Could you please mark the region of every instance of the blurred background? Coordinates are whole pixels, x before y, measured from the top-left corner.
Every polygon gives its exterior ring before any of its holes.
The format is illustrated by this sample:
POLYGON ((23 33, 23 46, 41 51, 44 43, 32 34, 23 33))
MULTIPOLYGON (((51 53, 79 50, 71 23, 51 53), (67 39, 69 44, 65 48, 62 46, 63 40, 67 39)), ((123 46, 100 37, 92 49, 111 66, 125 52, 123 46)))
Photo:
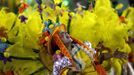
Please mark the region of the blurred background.
MULTIPOLYGON (((18 9, 18 8, 20 5, 20 3, 22 0, 4 0, 0 0, 0 9, 4 7, 10 8, 7 10, 17 13, 18 9)), ((85 6, 85 9, 88 8, 88 7, 90 3, 91 2, 95 2, 95 0, 61 0, 59 1, 65 2, 68 6, 70 10, 72 10, 76 8, 78 6, 75 4, 79 3, 84 6, 85 6)), ((117 4, 122 3, 123 4, 123 8, 117 11, 120 13, 123 11, 121 10, 123 10, 129 6, 134 6, 134 0, 111 0, 111 2, 113 5, 114 8, 117 4)), ((54 0, 42 0, 44 4, 45 3, 46 5, 50 5, 54 4, 54 0)), ((23 0, 24 1, 28 3, 29 5, 34 6, 36 2, 34 1, 36 0, 23 0)))

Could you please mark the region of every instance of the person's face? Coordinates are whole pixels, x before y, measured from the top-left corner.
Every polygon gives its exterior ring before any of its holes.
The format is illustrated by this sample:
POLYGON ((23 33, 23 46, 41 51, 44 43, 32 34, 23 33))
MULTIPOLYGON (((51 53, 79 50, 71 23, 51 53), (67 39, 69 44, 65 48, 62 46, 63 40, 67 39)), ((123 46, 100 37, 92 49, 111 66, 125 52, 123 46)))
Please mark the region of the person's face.
POLYGON ((60 35, 61 40, 66 44, 73 42, 72 41, 68 33, 64 32, 61 32, 60 35))

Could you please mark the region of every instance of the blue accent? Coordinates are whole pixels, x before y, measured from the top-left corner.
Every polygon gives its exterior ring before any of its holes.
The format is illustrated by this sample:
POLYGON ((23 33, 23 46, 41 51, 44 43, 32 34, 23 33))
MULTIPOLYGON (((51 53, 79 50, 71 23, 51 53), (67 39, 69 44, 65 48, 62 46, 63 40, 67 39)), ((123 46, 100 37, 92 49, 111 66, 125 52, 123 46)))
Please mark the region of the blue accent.
POLYGON ((76 44, 75 47, 76 45, 78 49, 72 56, 73 60, 78 64, 80 68, 82 68, 82 64, 77 60, 73 57, 80 51, 80 49, 76 44))
POLYGON ((71 56, 75 56, 80 50, 80 49, 79 47, 77 51, 75 51, 74 55, 71 56))
POLYGON ((50 24, 51 26, 52 22, 53 21, 49 20, 44 22, 45 28, 44 27, 43 32, 48 31, 51 33, 52 31, 49 27, 50 24))
POLYGON ((9 45, 6 43, 2 43, 0 40, 0 51, 2 54, 9 45))
POLYGON ((53 27, 60 25, 61 23, 60 22, 54 23, 50 20, 48 18, 48 21, 44 21, 45 28, 41 31, 44 32, 46 32, 47 31, 51 33, 52 33, 53 30, 49 28, 49 25, 53 24, 55 26, 53 27))

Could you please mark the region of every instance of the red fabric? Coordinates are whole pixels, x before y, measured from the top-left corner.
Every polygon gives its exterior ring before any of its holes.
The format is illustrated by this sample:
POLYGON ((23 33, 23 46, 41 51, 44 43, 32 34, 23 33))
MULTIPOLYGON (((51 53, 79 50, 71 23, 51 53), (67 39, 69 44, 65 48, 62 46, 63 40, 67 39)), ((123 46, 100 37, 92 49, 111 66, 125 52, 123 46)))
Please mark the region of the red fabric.
POLYGON ((120 19, 123 23, 125 21, 125 17, 124 16, 120 16, 120 19))
POLYGON ((50 33, 46 31, 46 32, 43 33, 43 35, 48 36, 50 35, 50 33))
POLYGON ((12 71, 8 71, 4 73, 6 74, 4 75, 14 75, 12 71))
POLYGON ((99 75, 107 75, 107 73, 103 67, 97 62, 93 62, 95 63, 96 72, 97 71, 99 75))
POLYGON ((22 3, 22 5, 20 7, 18 12, 21 13, 28 7, 28 4, 24 3, 22 3))
POLYGON ((23 8, 25 8, 25 10, 28 6, 28 4, 24 3, 23 4, 23 8))
POLYGON ((46 41, 45 40, 44 38, 40 38, 40 44, 42 44, 46 41))

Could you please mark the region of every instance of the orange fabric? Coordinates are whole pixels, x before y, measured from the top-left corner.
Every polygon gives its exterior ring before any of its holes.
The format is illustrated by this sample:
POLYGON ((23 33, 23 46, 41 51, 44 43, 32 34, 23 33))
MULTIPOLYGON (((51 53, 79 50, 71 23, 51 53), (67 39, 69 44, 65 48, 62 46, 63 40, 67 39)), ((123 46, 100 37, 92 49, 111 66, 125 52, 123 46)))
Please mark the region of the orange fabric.
POLYGON ((95 64, 96 70, 99 74, 100 75, 107 75, 107 74, 104 68, 99 64, 97 64, 96 66, 95 64))
POLYGON ((68 51, 68 50, 63 43, 60 38, 58 34, 58 32, 60 32, 62 30, 66 31, 65 26, 66 25, 62 25, 57 27, 56 26, 55 30, 54 30, 52 35, 54 40, 58 46, 60 48, 61 52, 62 53, 70 59, 70 60, 73 64, 74 67, 75 65, 71 56, 69 52, 68 51))
POLYGON ((85 44, 81 41, 72 37, 73 36, 70 36, 73 40, 74 41, 78 43, 80 45, 84 46, 84 48, 88 48, 86 49, 91 50, 87 47, 89 46, 83 45, 85 44))
POLYGON ((28 7, 28 4, 24 3, 22 3, 20 7, 18 12, 21 13, 28 7))
MULTIPOLYGON (((59 34, 54 34, 53 37, 55 41, 59 48, 60 48, 61 52, 62 53, 70 59, 73 64, 72 56, 71 58, 71 56, 67 49, 63 43, 60 39, 61 38, 57 35, 59 34)), ((74 67, 74 64, 73 65, 74 67)))

